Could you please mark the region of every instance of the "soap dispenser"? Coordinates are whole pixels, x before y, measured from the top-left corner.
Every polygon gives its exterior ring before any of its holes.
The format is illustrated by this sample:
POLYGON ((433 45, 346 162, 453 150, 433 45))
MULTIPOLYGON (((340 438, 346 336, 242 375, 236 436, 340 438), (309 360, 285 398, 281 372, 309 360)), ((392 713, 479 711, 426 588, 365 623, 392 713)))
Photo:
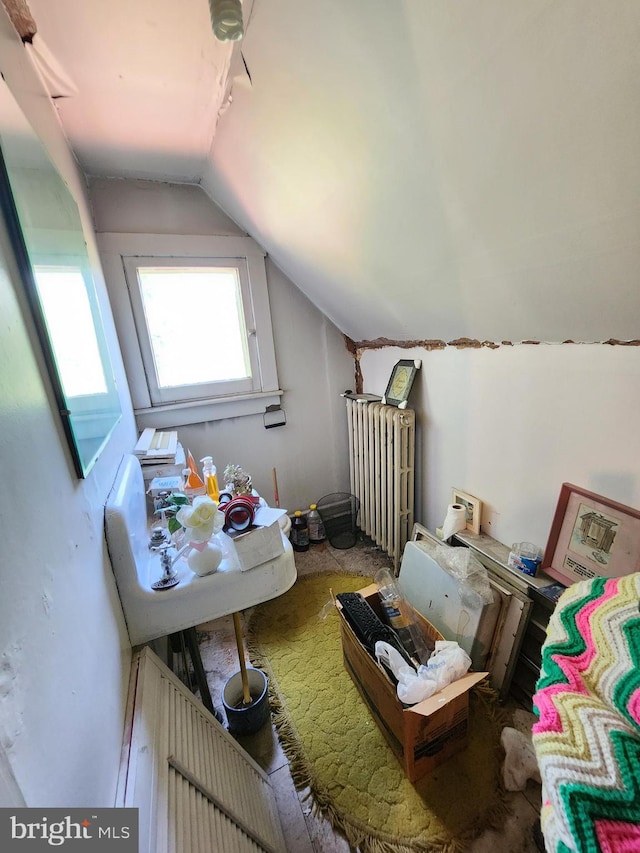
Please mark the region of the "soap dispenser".
POLYGON ((219 490, 216 467, 211 456, 206 456, 201 460, 203 467, 203 478, 207 495, 214 501, 219 502, 220 495, 219 490))

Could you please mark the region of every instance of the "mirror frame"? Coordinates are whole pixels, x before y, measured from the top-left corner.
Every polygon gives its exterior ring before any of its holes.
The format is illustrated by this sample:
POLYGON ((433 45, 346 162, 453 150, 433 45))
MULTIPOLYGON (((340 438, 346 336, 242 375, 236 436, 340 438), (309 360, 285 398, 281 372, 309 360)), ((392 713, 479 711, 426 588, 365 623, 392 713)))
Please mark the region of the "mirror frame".
MULTIPOLYGON (((113 421, 96 442, 96 446, 90 455, 83 452, 73 427, 73 412, 67 400, 57 363, 55 350, 48 328, 45 313, 39 296, 32 265, 17 207, 4 151, 0 144, 0 211, 3 217, 23 288, 46 366, 48 376, 78 479, 85 479, 123 415, 118 397, 118 406, 113 413, 113 421)), ((100 348, 103 368, 113 383, 113 390, 117 397, 117 389, 113 375, 110 354, 106 356, 100 348)), ((44 154, 58 177, 65 187, 76 209, 77 205, 68 187, 53 164, 42 145, 44 154)), ((100 317, 94 316, 94 325, 98 339, 104 340, 104 328, 100 317)), ((86 247, 86 242, 81 222, 79 228, 86 247)), ((91 284, 95 293, 95 283, 91 272, 91 284)))

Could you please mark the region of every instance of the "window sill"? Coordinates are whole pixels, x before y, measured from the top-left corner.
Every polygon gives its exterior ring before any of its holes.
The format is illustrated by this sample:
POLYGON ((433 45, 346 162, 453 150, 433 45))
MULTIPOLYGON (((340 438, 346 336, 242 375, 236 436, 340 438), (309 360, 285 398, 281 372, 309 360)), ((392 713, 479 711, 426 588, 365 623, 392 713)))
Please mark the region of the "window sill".
POLYGON ((283 391, 276 390, 232 397, 167 404, 148 408, 134 409, 138 429, 153 427, 162 429, 250 415, 264 414, 268 405, 279 405, 283 391))

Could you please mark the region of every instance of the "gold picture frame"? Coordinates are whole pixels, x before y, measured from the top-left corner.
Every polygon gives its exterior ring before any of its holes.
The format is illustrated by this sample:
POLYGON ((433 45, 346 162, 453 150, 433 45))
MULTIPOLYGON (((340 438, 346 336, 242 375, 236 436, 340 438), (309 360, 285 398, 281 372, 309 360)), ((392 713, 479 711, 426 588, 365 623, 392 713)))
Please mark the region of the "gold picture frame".
POLYGON ((482 501, 466 492, 456 488, 452 488, 452 504, 464 506, 466 511, 466 529, 476 534, 480 534, 481 526, 482 501))

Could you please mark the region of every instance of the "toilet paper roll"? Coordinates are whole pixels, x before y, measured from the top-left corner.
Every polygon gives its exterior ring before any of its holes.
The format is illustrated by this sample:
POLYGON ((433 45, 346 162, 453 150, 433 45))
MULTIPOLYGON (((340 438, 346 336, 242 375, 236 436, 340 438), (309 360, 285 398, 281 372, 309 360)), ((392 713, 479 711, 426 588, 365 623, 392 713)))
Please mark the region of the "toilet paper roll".
POLYGON ((451 504, 448 508, 446 516, 442 526, 442 539, 446 542, 452 535, 466 528, 466 508, 460 504, 451 504))

